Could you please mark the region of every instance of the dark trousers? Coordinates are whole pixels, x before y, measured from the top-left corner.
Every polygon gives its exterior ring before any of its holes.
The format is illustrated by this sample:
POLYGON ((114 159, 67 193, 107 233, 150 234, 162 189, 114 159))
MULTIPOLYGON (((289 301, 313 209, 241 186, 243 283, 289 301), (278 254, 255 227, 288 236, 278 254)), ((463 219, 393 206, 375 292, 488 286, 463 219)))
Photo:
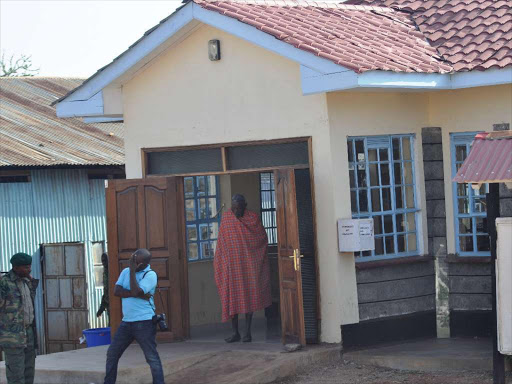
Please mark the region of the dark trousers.
POLYGON ((5 358, 6 372, 7 384, 31 384, 34 382, 36 350, 35 349, 35 341, 33 327, 26 328, 27 347, 13 348, 4 348, 5 358))
POLYGON ((151 370, 153 380, 153 384, 164 384, 164 380, 163 371, 159 355, 156 348, 156 326, 150 319, 145 321, 127 322, 122 321, 117 331, 107 352, 105 384, 113 384, 116 382, 118 365, 119 360, 126 349, 135 339, 139 344, 145 356, 146 361, 149 365, 151 370))

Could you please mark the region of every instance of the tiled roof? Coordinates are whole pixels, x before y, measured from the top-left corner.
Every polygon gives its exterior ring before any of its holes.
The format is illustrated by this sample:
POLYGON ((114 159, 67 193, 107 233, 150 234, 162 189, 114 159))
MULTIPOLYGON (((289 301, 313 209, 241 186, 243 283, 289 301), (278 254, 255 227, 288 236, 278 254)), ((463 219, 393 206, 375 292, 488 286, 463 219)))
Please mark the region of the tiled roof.
POLYGON ((46 166, 69 165, 78 166, 91 165, 124 165, 123 123, 109 123, 87 124, 77 118, 62 119, 57 118, 55 108, 49 104, 81 84, 84 79, 44 78, 27 77, 23 78, 0 78, 0 167, 11 166, 46 166))
POLYGON ((410 13, 419 30, 438 51, 452 66, 455 71, 484 70, 495 68, 502 68, 512 65, 512 2, 495 0, 350 0, 346 3, 362 5, 384 6, 410 13))
POLYGON ((491 182, 512 182, 512 131, 504 131, 502 132, 495 132, 478 134, 473 142, 471 150, 468 156, 454 178, 454 181, 459 183, 463 182, 478 183, 476 184, 491 182))
POLYGON ((243 1, 239 0, 193 0, 205 9, 217 12, 252 26, 298 48, 312 53, 359 73, 371 70, 383 70, 401 72, 413 72, 440 73, 451 72, 452 68, 426 40, 418 30, 409 13, 395 10, 385 7, 347 5, 343 4, 315 2, 311 1, 270 0, 243 1))

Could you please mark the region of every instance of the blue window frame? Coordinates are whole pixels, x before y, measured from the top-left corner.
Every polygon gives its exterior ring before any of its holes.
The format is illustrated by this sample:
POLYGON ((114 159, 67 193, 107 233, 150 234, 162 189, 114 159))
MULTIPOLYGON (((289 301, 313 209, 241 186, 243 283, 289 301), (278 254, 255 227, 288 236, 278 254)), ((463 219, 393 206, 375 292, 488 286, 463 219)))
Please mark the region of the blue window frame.
POLYGON ((277 235, 276 212, 275 193, 274 174, 270 171, 265 173, 260 173, 261 218, 263 225, 267 233, 268 241, 269 246, 277 244, 277 235))
POLYGON ((219 181, 217 176, 196 176, 194 177, 184 177, 184 184, 185 206, 186 225, 187 253, 189 262, 214 258, 220 222, 219 207, 219 181))
POLYGON ((352 213, 353 218, 373 218, 374 222, 375 242, 375 251, 356 252, 356 261, 360 262, 416 255, 418 254, 417 222, 417 208, 415 189, 415 177, 413 143, 414 135, 395 135, 389 136, 350 137, 347 139, 352 213))
MULTIPOLYGON (((489 236, 487 232, 486 195, 488 191, 488 184, 481 185, 479 189, 475 190, 467 183, 453 183, 453 200, 455 227, 455 237, 456 251, 459 256, 490 256, 490 247, 489 236)), ((452 176, 454 177, 468 155, 471 149, 471 145, 477 132, 471 133, 451 134, 451 154, 452 176)))

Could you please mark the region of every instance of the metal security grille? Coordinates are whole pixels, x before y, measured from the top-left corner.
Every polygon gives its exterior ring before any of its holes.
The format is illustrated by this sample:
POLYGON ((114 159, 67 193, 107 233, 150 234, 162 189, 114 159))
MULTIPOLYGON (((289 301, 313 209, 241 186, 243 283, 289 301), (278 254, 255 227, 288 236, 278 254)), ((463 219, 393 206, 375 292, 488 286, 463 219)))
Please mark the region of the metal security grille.
POLYGON ((414 255, 418 255, 416 215, 418 211, 416 207, 415 184, 413 150, 413 135, 397 135, 395 136, 381 136, 349 138, 347 142, 348 148, 349 172, 351 195, 352 214, 354 218, 374 218, 375 250, 357 253, 357 261, 367 261, 388 258, 414 255))
POLYGON ((212 149, 207 149, 178 151, 150 152, 147 153, 148 173, 156 175, 161 174, 169 175, 178 174, 216 172, 223 170, 221 148, 214 148, 212 149))
MULTIPOLYGON (((463 256, 490 256, 490 248, 489 237, 487 230, 486 195, 488 191, 488 184, 482 184, 479 189, 475 190, 467 183, 453 183, 453 196, 454 202, 456 246, 457 254, 463 256)), ((451 143, 452 175, 455 176, 457 172, 470 152, 472 143, 476 134, 477 133, 451 134, 451 143)))
POLYGON ((267 233, 268 241, 269 246, 277 244, 277 233, 276 214, 275 193, 274 174, 270 172, 268 173, 260 173, 260 185, 261 207, 261 213, 262 223, 267 233))
POLYGON ((306 166, 309 164, 308 147, 308 142, 298 142, 262 145, 236 146, 226 148, 228 162, 228 168, 232 170, 236 170, 282 166, 296 166, 301 165, 306 166))

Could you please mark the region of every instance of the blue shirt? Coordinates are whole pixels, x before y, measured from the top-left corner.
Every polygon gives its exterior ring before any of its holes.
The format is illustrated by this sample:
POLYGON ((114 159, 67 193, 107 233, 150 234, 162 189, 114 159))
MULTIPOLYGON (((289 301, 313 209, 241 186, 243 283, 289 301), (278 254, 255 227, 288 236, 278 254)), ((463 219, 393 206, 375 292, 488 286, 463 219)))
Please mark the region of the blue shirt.
MULTIPOLYGON (((128 322, 132 322, 146 320, 151 320, 155 314, 153 297, 151 297, 149 301, 141 298, 130 297, 128 298, 122 298, 123 321, 128 322)), ((157 277, 156 272, 152 271, 145 274, 147 271, 151 271, 149 265, 143 270, 135 273, 136 280, 145 294, 149 292, 154 295, 157 283, 157 277)), ((116 284, 127 290, 130 290, 130 268, 125 268, 121 273, 116 284)))

